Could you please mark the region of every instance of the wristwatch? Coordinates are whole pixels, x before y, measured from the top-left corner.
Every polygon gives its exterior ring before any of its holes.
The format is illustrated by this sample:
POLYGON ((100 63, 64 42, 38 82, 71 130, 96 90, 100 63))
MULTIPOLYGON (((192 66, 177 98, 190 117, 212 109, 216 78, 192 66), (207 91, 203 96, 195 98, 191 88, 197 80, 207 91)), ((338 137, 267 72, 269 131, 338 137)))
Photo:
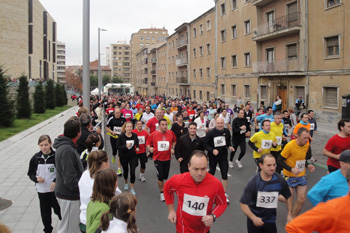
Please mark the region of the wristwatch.
POLYGON ((213 222, 217 221, 216 220, 216 215, 215 214, 211 214, 213 217, 213 222))

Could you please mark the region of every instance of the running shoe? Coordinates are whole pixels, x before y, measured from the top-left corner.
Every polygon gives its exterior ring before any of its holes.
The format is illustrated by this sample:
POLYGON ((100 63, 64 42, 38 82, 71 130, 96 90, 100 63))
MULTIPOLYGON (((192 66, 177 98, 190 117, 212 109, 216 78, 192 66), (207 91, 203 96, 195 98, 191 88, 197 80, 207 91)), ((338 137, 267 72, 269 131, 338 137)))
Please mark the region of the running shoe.
POLYGON ((131 189, 130 191, 135 197, 136 195, 135 189, 131 189))
POLYGON ((227 200, 227 204, 231 203, 230 202, 228 198, 228 194, 226 193, 225 192, 226 200, 227 200))
POLYGON ((124 190, 128 190, 129 189, 129 185, 127 184, 124 185, 124 190))
POLYGON ((314 163, 318 161, 317 160, 316 158, 312 156, 310 159, 310 161, 314 163))
POLYGON ((241 163, 237 158, 236 162, 238 166, 238 168, 242 168, 242 164, 241 163))
POLYGON ((115 156, 113 156, 112 159, 112 164, 114 164, 116 160, 115 156))
POLYGON ((118 168, 117 173, 118 176, 122 176, 122 172, 120 168, 118 168))
POLYGON ((161 193, 160 196, 160 201, 163 202, 165 201, 164 193, 161 193))
POLYGON ((234 163, 231 161, 229 161, 229 168, 234 168, 234 163))
POLYGON ((141 173, 139 178, 141 182, 145 182, 146 180, 143 174, 142 175, 141 173))

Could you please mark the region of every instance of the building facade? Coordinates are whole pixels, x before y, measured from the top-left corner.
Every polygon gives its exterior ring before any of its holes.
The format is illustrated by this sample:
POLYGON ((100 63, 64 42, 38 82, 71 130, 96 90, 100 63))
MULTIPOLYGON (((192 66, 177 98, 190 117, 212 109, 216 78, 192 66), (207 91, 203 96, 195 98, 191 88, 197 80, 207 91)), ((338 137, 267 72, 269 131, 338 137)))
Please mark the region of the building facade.
POLYGON ((107 57, 106 62, 107 60, 107 66, 111 67, 112 73, 112 77, 118 77, 122 78, 123 82, 126 83, 130 83, 131 79, 130 80, 131 64, 131 52, 130 45, 125 42, 119 42, 115 44, 111 44, 106 50, 107 57))
POLYGON ((58 41, 56 46, 57 54, 57 81, 61 83, 65 83, 66 81, 65 69, 66 65, 66 48, 65 43, 59 42, 58 41))

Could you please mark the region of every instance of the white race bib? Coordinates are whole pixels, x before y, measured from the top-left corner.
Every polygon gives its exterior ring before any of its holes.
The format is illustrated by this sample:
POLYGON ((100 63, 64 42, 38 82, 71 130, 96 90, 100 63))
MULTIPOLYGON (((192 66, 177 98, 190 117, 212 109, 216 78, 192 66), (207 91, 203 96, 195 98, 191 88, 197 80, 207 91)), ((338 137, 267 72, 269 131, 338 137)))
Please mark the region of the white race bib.
POLYGON ((130 113, 126 113, 125 116, 125 118, 131 118, 131 114, 130 113))
POLYGON ((170 145, 169 141, 159 141, 157 142, 158 150, 159 151, 168 151, 170 146, 170 145))
POLYGON ((134 145, 134 140, 126 140, 126 144, 127 144, 131 143, 131 146, 127 148, 129 148, 129 149, 133 147, 134 145))
POLYGON ((156 126, 156 130, 159 130, 159 123, 156 123, 155 126, 156 126))
POLYGON ((257 207, 266 208, 270 209, 277 208, 278 202, 278 192, 268 192, 258 191, 257 199, 256 204, 257 207))
POLYGON ((250 117, 246 117, 247 121, 250 122, 250 117))
POLYGON ((310 123, 310 131, 313 130, 314 130, 315 126, 315 124, 314 123, 310 123))
POLYGON ((272 140, 262 140, 261 144, 261 148, 264 149, 270 149, 272 146, 272 140))
POLYGON ((107 111, 109 112, 109 114, 113 113, 115 111, 112 110, 107 111))
POLYGON ((186 125, 183 127, 188 128, 190 122, 187 121, 183 123, 186 125))
POLYGON ((191 215, 198 216, 206 216, 207 214, 207 210, 209 201, 209 197, 201 197, 184 194, 182 210, 187 213, 191 215))
POLYGON ((219 147, 226 146, 226 141, 225 136, 217 136, 219 137, 215 137, 214 140, 214 147, 219 147))
POLYGON ((117 127, 115 126, 113 130, 115 132, 119 135, 121 134, 122 128, 123 127, 117 127))
POLYGON ((145 144, 145 136, 138 136, 139 144, 145 144))
POLYGON ((282 137, 280 136, 276 136, 277 141, 277 145, 281 145, 282 143, 282 137))
POLYGON ((246 129, 244 129, 242 130, 241 128, 240 133, 240 134, 244 134, 246 131, 246 129))
POLYGON ((190 114, 189 117, 191 120, 194 116, 194 114, 190 114))
POLYGON ((301 173, 305 168, 305 164, 306 160, 298 160, 297 162, 296 160, 296 164, 295 168, 298 168, 301 173))

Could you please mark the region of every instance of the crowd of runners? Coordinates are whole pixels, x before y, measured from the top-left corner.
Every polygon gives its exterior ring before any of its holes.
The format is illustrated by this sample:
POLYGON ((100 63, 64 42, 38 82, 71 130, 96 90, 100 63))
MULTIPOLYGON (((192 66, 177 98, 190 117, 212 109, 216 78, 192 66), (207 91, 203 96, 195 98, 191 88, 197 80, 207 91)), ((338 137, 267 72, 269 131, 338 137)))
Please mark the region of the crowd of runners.
POLYGON ((296 115, 292 109, 282 110, 279 96, 272 107, 260 103, 258 109, 254 109, 250 101, 230 108, 230 104, 219 99, 201 103, 187 98, 179 98, 128 96, 106 96, 101 100, 95 95, 91 100, 91 109, 84 108, 81 103, 77 116, 72 116, 64 125, 64 133, 52 141, 48 135, 41 136, 38 141, 40 150, 30 161, 28 176, 35 182, 40 202, 40 209, 45 232, 52 232, 51 219, 51 207, 61 220, 57 233, 94 232, 138 232, 135 214, 138 193, 135 181, 145 182, 147 177, 146 162, 152 159, 157 172, 158 198, 168 206, 168 220, 176 225, 176 232, 209 232, 212 225, 225 211, 230 201, 227 193, 228 171, 236 166, 238 170, 245 166, 242 159, 245 155, 256 162, 256 175, 251 177, 241 195, 240 204, 241 210, 247 217, 247 232, 252 233, 264 232, 269 233, 277 232, 276 217, 278 203, 285 203, 287 207, 286 232, 350 232, 350 198, 349 194, 350 166, 350 120, 343 119, 338 122, 339 133, 333 136, 325 146, 323 153, 329 158, 327 162, 329 174, 324 177, 307 193, 307 181, 305 170, 314 171, 312 148, 313 135, 317 130, 317 124, 313 110, 296 115), (310 199, 315 208, 299 215, 306 198, 310 199), (179 173, 169 178, 170 163, 179 163, 179 173), (112 154, 108 155, 105 149, 105 140, 110 140, 112 154), (122 191, 119 189, 117 175, 124 179, 122 191), (109 168, 110 162, 118 164, 116 172, 109 168), (253 149, 253 154, 246 155, 246 144, 253 149), (216 170, 220 171, 221 181, 214 177, 216 170), (104 128, 108 136, 104 138, 100 130, 104 128), (175 210, 174 195, 177 195, 177 210, 175 210), (136 168, 140 175, 136 178, 136 168))

